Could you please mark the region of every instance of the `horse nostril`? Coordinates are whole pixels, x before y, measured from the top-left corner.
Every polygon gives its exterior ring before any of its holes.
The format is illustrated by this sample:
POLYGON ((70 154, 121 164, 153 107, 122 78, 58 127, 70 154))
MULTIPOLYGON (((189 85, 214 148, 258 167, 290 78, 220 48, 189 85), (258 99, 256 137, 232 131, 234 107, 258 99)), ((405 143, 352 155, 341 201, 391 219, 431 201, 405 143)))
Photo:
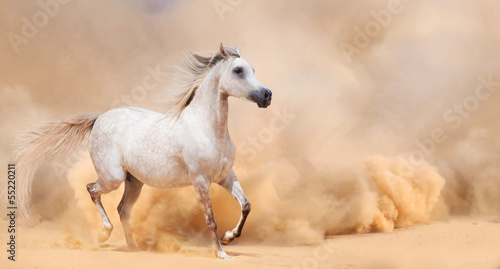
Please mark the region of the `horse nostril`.
POLYGON ((266 90, 264 94, 264 96, 266 100, 271 98, 272 94, 272 92, 268 90, 266 90))

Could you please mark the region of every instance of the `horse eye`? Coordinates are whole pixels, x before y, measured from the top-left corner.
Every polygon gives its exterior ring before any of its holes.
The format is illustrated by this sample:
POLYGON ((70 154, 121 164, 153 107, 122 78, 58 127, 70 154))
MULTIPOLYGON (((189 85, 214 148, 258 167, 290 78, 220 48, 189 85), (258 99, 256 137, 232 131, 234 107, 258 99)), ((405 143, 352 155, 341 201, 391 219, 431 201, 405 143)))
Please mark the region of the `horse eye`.
POLYGON ((235 67, 237 68, 234 68, 233 72, 237 74, 239 74, 243 72, 243 69, 239 67, 235 67))

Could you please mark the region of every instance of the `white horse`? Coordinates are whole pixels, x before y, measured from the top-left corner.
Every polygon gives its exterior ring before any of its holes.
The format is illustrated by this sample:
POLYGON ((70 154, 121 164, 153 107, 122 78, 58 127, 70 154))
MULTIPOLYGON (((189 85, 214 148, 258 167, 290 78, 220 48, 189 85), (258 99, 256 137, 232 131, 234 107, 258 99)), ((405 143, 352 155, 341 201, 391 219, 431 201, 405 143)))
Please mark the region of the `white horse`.
POLYGON ((89 132, 89 152, 98 176, 97 181, 87 184, 87 189, 101 216, 104 227, 98 237, 98 242, 103 242, 109 238, 113 227, 101 203, 101 195, 116 190, 125 180, 125 190, 118 209, 128 247, 132 250, 136 249, 130 225, 130 212, 140 194, 143 184, 158 188, 172 188, 193 185, 215 244, 218 258, 229 258, 219 243, 228 244, 240 235, 251 206, 242 189, 232 168, 235 157, 235 148, 228 132, 228 97, 232 96, 255 102, 260 108, 270 106, 272 93, 255 78, 253 68, 240 56, 239 49, 226 48, 221 44, 218 52, 205 56, 195 53, 188 55, 185 67, 185 86, 176 91, 177 97, 174 101, 175 106, 166 114, 130 107, 114 109, 100 115, 89 114, 81 115, 65 120, 50 123, 44 127, 25 134, 24 145, 18 153, 18 180, 21 190, 19 194, 18 207, 22 216, 29 217, 28 208, 31 181, 39 164, 53 157, 65 156, 81 144, 89 132), (217 227, 212 210, 208 187, 213 183, 217 183, 229 192, 240 203, 242 211, 239 222, 233 230, 227 231, 219 241, 217 235, 217 227))

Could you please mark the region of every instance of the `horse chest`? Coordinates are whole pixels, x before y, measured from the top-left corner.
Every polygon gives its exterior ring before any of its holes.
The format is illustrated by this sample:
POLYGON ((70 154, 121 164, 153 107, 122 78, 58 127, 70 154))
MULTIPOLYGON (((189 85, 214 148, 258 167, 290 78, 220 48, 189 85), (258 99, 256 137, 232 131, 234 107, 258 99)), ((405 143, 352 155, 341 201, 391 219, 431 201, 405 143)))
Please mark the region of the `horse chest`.
POLYGON ((193 145, 187 150, 188 154, 186 154, 186 163, 192 164, 193 172, 200 174, 204 174, 208 177, 213 178, 216 180, 220 177, 228 173, 234 161, 235 150, 234 145, 229 139, 218 143, 204 141, 204 142, 193 145))

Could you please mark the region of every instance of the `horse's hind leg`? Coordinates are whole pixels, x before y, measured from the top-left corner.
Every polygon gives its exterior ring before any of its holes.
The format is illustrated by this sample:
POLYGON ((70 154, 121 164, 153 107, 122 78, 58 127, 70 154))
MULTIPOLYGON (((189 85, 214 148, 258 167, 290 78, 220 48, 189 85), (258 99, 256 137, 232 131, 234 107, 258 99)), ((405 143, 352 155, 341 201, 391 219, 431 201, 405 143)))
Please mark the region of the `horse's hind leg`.
POLYGON ((226 232, 221 239, 221 243, 225 245, 229 244, 231 242, 236 238, 240 236, 245 222, 248 215, 251 209, 251 205, 244 193, 234 173, 234 171, 231 171, 227 178, 220 182, 219 184, 229 192, 240 204, 242 212, 239 221, 237 225, 234 229, 230 231, 226 231, 226 232))
POLYGON ((102 179, 98 179, 97 181, 87 184, 87 189, 93 201, 97 207, 102 219, 103 224, 103 228, 98 236, 97 242, 101 243, 105 241, 110 237, 113 227, 101 202, 101 195, 117 189, 120 185, 122 180, 112 181, 103 181, 102 179))
POLYGON ((125 181, 125 190, 122 198, 117 208, 124 231, 127 244, 129 249, 133 251, 137 249, 132 233, 130 225, 130 217, 132 208, 138 199, 142 189, 143 183, 138 180, 133 176, 129 173, 125 181))

